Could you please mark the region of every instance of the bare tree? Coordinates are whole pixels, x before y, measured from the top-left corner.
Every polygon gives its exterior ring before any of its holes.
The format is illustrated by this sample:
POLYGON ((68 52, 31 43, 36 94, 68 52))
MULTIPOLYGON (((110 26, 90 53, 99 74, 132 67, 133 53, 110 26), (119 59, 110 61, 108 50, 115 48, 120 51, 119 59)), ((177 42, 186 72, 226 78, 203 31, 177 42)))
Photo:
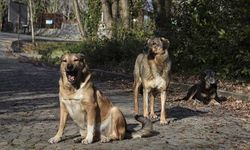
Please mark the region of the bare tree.
POLYGON ((83 26, 81 20, 79 9, 78 1, 77 0, 73 0, 74 10, 75 10, 75 14, 78 24, 79 28, 82 38, 86 37, 85 36, 85 34, 83 26))
POLYGON ((125 28, 126 29, 130 28, 129 27, 129 4, 128 0, 120 0, 120 4, 121 10, 120 12, 122 21, 125 28))
POLYGON ((29 0, 29 10, 30 16, 29 14, 30 18, 31 31, 32 37, 32 42, 34 45, 35 41, 34 29, 33 16, 33 9, 32 0, 29 0))
MULTIPOLYGON (((106 25, 107 29, 111 31, 112 30, 113 20, 112 16, 111 3, 107 0, 101 0, 102 4, 103 20, 104 24, 106 25)), ((110 34, 112 34, 111 32, 110 34)))
POLYGON ((114 22, 117 22, 118 21, 119 13, 119 0, 112 0, 112 15, 114 22))
POLYGON ((154 10, 156 14, 156 16, 155 20, 156 26, 159 30, 160 31, 164 31, 162 30, 167 31, 169 29, 171 21, 171 8, 172 0, 154 0, 153 2, 154 10))

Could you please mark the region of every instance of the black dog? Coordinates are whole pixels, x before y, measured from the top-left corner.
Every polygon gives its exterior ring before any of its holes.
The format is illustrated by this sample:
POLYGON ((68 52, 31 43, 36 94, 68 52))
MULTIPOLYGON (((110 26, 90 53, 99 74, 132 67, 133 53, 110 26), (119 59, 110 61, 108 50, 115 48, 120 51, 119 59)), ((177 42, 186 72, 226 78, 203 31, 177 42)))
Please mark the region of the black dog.
POLYGON ((187 95, 182 99, 185 100, 196 99, 204 103, 204 104, 208 104, 211 102, 212 102, 217 105, 222 101, 221 98, 218 97, 217 92, 217 87, 218 81, 215 76, 215 72, 212 70, 208 69, 204 71, 200 74, 200 81, 196 84, 194 85, 189 89, 187 95))

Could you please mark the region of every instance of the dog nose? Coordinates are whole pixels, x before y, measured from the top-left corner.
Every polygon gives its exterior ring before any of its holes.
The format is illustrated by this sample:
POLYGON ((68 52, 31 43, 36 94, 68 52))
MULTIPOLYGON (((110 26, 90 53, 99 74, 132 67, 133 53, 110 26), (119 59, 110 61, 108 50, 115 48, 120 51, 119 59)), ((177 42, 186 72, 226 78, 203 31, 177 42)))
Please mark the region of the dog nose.
POLYGON ((67 70, 72 71, 74 66, 72 64, 68 64, 67 66, 67 70))

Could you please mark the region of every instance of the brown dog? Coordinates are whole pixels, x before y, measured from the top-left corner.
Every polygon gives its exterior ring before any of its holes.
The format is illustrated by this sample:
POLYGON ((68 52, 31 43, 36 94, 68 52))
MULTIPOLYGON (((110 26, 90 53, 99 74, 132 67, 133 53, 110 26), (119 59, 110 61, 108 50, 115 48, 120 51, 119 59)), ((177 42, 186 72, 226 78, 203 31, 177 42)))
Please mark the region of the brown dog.
POLYGON ((165 109, 166 91, 169 85, 170 80, 170 76, 171 62, 169 57, 168 50, 170 42, 166 39, 162 37, 156 37, 148 40, 147 45, 148 43, 148 53, 143 53, 139 54, 136 60, 134 68, 134 83, 133 87, 134 93, 134 108, 135 114, 139 114, 138 101, 138 93, 141 88, 143 88, 143 105, 144 111, 143 113, 144 117, 149 117, 148 108, 148 100, 150 96, 150 117, 154 119, 158 117, 157 116, 154 111, 154 98, 159 91, 160 93, 161 101, 161 105, 160 124, 167 124, 165 116, 165 109))
MULTIPOLYGON (((91 80, 91 74, 85 61, 83 55, 79 54, 67 54, 62 57, 60 68, 59 92, 60 108, 60 121, 59 128, 57 134, 48 141, 50 143, 56 143, 60 141, 62 137, 64 129, 68 114, 69 114, 74 121, 80 128, 81 139, 82 143, 88 144, 94 142, 92 141, 101 139, 102 142, 108 142, 111 140, 120 140, 124 138, 126 134, 126 121, 123 114, 118 108, 113 106, 111 102, 98 90, 94 86, 91 80), (88 132, 85 136, 85 129, 88 132)), ((141 122, 144 128, 138 132, 134 133, 130 136, 135 137, 151 136, 152 124, 150 120, 145 118, 141 116, 136 116, 136 119, 141 122)))

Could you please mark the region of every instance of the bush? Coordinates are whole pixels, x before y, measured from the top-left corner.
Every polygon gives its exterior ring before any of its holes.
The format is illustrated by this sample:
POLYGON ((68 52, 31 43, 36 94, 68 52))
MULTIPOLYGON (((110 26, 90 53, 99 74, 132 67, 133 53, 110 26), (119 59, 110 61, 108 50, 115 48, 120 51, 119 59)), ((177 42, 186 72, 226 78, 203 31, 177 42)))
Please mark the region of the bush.
POLYGON ((192 0, 190 1, 186 1, 179 4, 175 4, 175 14, 172 19, 173 22, 171 32, 170 40, 172 43, 171 48, 173 56, 173 67, 174 71, 184 73, 188 72, 192 73, 196 73, 207 68, 213 69, 219 73, 222 78, 250 79, 250 50, 249 52, 250 28, 248 19, 249 9, 249 3, 244 0, 235 1, 217 0, 192 0))
MULTIPOLYGON (((59 54, 67 52, 77 52, 84 53, 89 63, 94 67, 102 66, 108 69, 117 69, 131 72, 137 55, 143 51, 146 42, 146 38, 150 37, 153 33, 167 37, 171 42, 169 51, 173 62, 172 69, 173 73, 178 73, 186 75, 199 73, 205 69, 210 68, 216 71, 221 78, 250 80, 250 53, 249 49, 250 45, 250 40, 249 9, 249 2, 245 0, 230 1, 222 0, 189 0, 187 1, 173 1, 173 15, 171 19, 171 26, 159 33, 160 29, 156 29, 154 18, 148 19, 144 26, 139 24, 134 24, 133 28, 128 31, 123 28, 121 24, 117 24, 113 31, 114 38, 109 40, 107 39, 102 40, 96 39, 95 35, 97 28, 99 15, 95 15, 87 21, 87 27, 93 26, 93 28, 88 28, 89 34, 88 39, 80 43, 48 43, 37 48, 43 56, 43 60, 58 64, 59 54)), ((91 2, 91 7, 98 9, 97 5, 91 2)), ((137 12, 136 4, 133 12, 137 12)), ((144 1, 138 1, 139 4, 144 1)))
POLYGON ((61 43, 49 42, 40 42, 36 48, 36 51, 42 55, 42 60, 51 63, 55 64, 59 64, 59 62, 61 55, 68 52, 77 53, 82 53, 85 55, 88 62, 91 66, 91 68, 99 67, 103 67, 106 69, 114 69, 125 72, 131 72, 137 55, 142 52, 145 45, 145 40, 141 40, 133 38, 126 38, 122 40, 111 39, 113 40, 106 39, 102 40, 94 39, 89 39, 82 42, 76 43, 69 43, 65 42, 65 43, 59 42, 61 43))

